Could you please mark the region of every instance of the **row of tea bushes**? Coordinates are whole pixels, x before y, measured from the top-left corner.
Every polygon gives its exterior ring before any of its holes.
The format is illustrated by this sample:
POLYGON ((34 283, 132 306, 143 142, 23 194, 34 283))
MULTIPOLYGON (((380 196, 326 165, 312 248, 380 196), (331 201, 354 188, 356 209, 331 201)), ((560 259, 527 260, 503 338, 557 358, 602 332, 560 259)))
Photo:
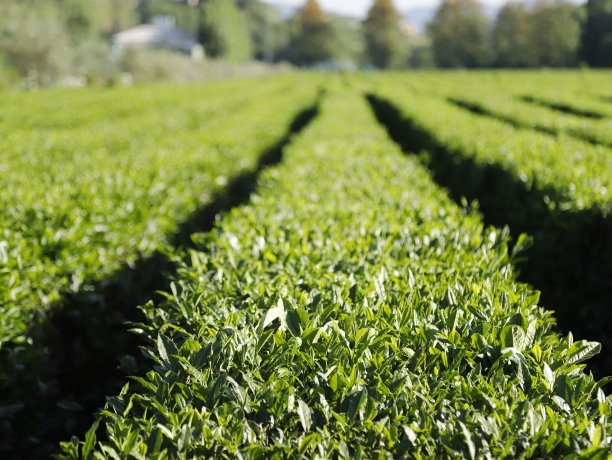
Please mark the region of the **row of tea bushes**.
MULTIPOLYGON (((110 275, 122 265, 129 264, 162 248, 177 229, 178 224, 211 199, 233 176, 255 167, 261 153, 284 136, 300 110, 314 103, 316 87, 308 83, 280 79, 259 84, 254 90, 250 81, 201 87, 193 87, 188 109, 183 105, 169 105, 163 110, 157 108, 116 121, 113 110, 107 113, 106 120, 95 125, 53 130, 14 130, 5 139, 1 168, 4 172, 1 182, 3 193, 0 199, 0 275, 4 281, 0 288, 0 348, 7 342, 24 340, 34 316, 41 315, 43 322, 48 306, 60 302, 65 292, 75 292, 110 275), (291 109, 287 110, 284 89, 293 84, 291 109)), ((64 116, 66 120, 79 118, 79 111, 64 116)), ((137 89, 135 103, 142 90, 137 89)), ((128 100, 130 92, 122 96, 128 100)))
MULTIPOLYGON (((317 79, 295 76, 257 82, 245 81, 190 87, 190 101, 166 104, 116 119, 114 108, 93 125, 69 126, 68 117, 78 118, 78 113, 57 115, 58 126, 32 130, 13 130, 1 163, 7 172, 2 178, 0 250, 0 457, 15 458, 27 451, 30 458, 46 458, 59 440, 79 430, 79 423, 89 425, 94 410, 104 405, 104 395, 114 393, 133 364, 132 338, 122 323, 127 319, 137 317, 137 304, 154 296, 171 264, 164 255, 183 243, 182 233, 191 226, 213 225, 199 220, 200 212, 220 200, 235 178, 248 176, 258 169, 263 157, 290 134, 303 111, 315 105, 318 94, 317 79), (132 354, 120 361, 125 368, 116 369, 124 352, 132 354)), ((175 90, 170 86, 159 96, 164 99, 175 90)), ((135 89, 136 101, 142 89, 135 89)), ((131 90, 121 94, 129 99, 131 90)))
POLYGON ((477 199, 488 222, 498 225, 510 225, 514 234, 526 232, 534 237, 534 244, 528 255, 528 263, 521 266, 524 278, 543 291, 545 305, 556 310, 563 330, 574 330, 580 337, 603 341, 605 351, 598 361, 599 372, 609 373, 612 369, 609 351, 612 345, 606 326, 612 318, 612 266, 609 262, 612 257, 612 156, 609 149, 562 136, 558 138, 526 129, 516 128, 502 121, 471 113, 447 101, 444 93, 451 84, 440 86, 439 91, 424 92, 425 82, 418 89, 410 89, 411 78, 395 76, 373 79, 370 99, 379 117, 407 150, 417 153, 423 148, 429 152, 422 157, 438 182, 448 188, 455 198, 477 199))
POLYGON ((191 251, 163 304, 146 306, 147 322, 136 329, 150 341, 145 351, 154 364, 152 371, 132 379, 118 396, 112 398, 82 443, 75 439, 63 444, 64 458, 432 458, 512 458, 580 455, 602 458, 610 451, 610 401, 581 363, 598 352, 600 345, 557 335, 551 314, 537 306, 538 294, 528 286, 516 282, 512 262, 517 250, 509 250, 507 232, 483 225, 478 214, 457 207, 433 181, 419 162, 401 155, 358 94, 335 88, 324 101, 319 117, 287 148, 283 165, 266 171, 250 204, 231 211, 211 233, 199 236, 200 251, 191 251))
POLYGON ((467 91, 461 91, 450 95, 450 101, 473 112, 496 118, 521 128, 528 128, 554 135, 564 134, 596 144, 600 144, 609 148, 612 147, 612 118, 594 119, 559 112, 552 109, 531 104, 525 101, 493 89, 489 91, 481 89, 476 93, 471 93, 467 91))

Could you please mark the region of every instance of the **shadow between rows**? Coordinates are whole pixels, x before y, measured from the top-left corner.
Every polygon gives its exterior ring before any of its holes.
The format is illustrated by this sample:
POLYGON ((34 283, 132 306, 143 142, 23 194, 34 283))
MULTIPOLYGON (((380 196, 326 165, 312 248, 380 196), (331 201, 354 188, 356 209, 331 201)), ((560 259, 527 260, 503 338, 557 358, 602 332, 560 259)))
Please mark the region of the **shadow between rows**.
MULTIPOLYGON (((160 291, 168 291, 177 267, 167 254, 157 253, 130 266, 125 266, 111 277, 92 286, 85 292, 80 292, 67 297, 39 324, 31 330, 31 344, 13 346, 0 354, 1 375, 10 375, 10 379, 0 382, 0 457, 4 459, 47 458, 58 450, 59 442, 69 440, 72 435, 82 436, 94 421, 94 414, 103 407, 107 396, 118 394, 129 375, 142 374, 150 367, 138 349, 145 344, 139 336, 128 332, 129 325, 145 321, 144 315, 136 306, 151 301, 161 300, 160 291)), ((284 150, 294 135, 305 128, 317 115, 322 93, 316 104, 300 112, 294 119, 286 135, 274 145, 262 153, 255 168, 236 176, 223 191, 217 194, 207 206, 197 211, 179 227, 176 233, 170 240, 177 251, 195 247, 190 237, 194 233, 211 231, 221 214, 248 202, 261 174, 265 169, 281 162, 284 150)))
MULTIPOLYGON (((448 102, 458 107, 468 111, 474 114, 498 120, 516 128, 533 130, 551 136, 556 137, 561 133, 552 128, 548 128, 544 126, 522 122, 508 116, 503 115, 490 110, 476 103, 451 97, 447 99, 448 102)), ((604 142, 579 131, 573 130, 569 130, 565 133, 575 138, 593 145, 601 145, 607 147, 612 147, 612 144, 604 142)))
POLYGON ((545 100, 531 95, 524 95, 519 97, 519 99, 532 104, 538 105, 569 114, 592 119, 602 119, 607 118, 602 114, 591 110, 583 109, 567 104, 545 100))
POLYGON ((612 222, 610 217, 592 209, 570 212, 549 206, 550 198, 556 196, 554 191, 534 187, 528 188, 526 184, 499 165, 478 163, 466 152, 455 151, 441 144, 434 136, 404 116, 398 108, 388 101, 369 94, 367 98, 377 118, 406 154, 427 153, 422 156, 435 181, 449 191, 450 197, 460 204, 463 197, 479 201, 479 209, 486 224, 502 227, 508 225, 516 238, 521 232, 533 236, 533 245, 519 265, 519 280, 529 283, 541 291, 541 304, 554 310, 561 333, 571 331, 575 338, 598 341, 603 345, 602 353, 590 360, 588 368, 598 377, 612 374, 612 336, 609 325, 612 320, 612 222))

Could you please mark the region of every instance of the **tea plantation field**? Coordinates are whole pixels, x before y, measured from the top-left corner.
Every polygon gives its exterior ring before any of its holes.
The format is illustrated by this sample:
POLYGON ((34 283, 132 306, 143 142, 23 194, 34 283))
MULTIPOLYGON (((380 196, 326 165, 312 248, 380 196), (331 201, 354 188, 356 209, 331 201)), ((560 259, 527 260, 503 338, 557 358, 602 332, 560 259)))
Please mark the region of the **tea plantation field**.
POLYGON ((335 75, 301 73, 196 85, 4 93, 0 122, 3 150, 0 159, 0 457, 6 458, 126 459, 213 458, 605 458, 612 456, 612 396, 607 385, 612 374, 612 134, 612 72, 444 72, 335 75))

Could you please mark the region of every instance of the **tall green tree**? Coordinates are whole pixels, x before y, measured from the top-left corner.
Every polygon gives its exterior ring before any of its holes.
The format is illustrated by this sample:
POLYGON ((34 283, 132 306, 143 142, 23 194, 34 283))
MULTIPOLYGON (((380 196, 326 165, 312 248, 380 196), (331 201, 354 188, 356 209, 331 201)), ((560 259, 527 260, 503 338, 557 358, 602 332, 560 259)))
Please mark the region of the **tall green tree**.
POLYGON ((582 20, 579 8, 566 0, 538 0, 532 13, 531 24, 530 43, 536 56, 536 64, 540 66, 561 67, 567 67, 576 65, 578 61, 578 54, 580 42, 582 20))
POLYGON ((278 21, 278 13, 274 7, 266 4, 258 0, 237 0, 237 5, 244 13, 247 19, 250 34, 254 50, 254 54, 257 59, 264 60, 269 62, 274 59, 275 49, 275 34, 278 21))
POLYGON ((150 22, 152 18, 151 7, 151 3, 150 5, 151 0, 138 0, 136 7, 139 20, 140 24, 146 24, 150 22))
POLYGON ((477 0, 443 0, 433 20, 428 26, 428 30, 432 43, 432 47, 435 61, 438 66, 447 68, 460 67, 474 68, 486 65, 489 61, 488 36, 489 24, 481 5, 477 0))
POLYGON ((586 7, 586 20, 583 28, 580 53, 580 57, 588 64, 595 67, 612 67, 612 0, 588 0, 586 7))
POLYGON ((47 85, 55 82, 69 71, 72 55, 70 38, 66 30, 65 24, 55 5, 48 3, 43 3, 36 5, 25 2, 21 4, 15 2, 3 9, 0 19, 0 55, 8 66, 15 70, 20 77, 27 78, 31 84, 38 84, 47 85))
POLYGON ((235 62, 251 60, 253 52, 250 34, 246 17, 233 0, 206 0, 201 8, 202 15, 199 38, 209 56, 235 62))
POLYGON ((363 32, 356 19, 343 17, 333 17, 331 22, 334 32, 335 56, 339 62, 349 66, 361 64, 364 60, 365 56, 365 45, 363 32))
POLYGON ((494 65, 501 67, 528 67, 534 65, 534 61, 535 57, 530 44, 530 15, 524 3, 512 0, 502 7, 497 16, 492 35, 493 53, 494 51, 494 65))
POLYGON ((363 24, 366 46, 366 50, 369 62, 379 68, 389 68, 397 65, 402 61, 403 47, 404 49, 400 27, 400 16, 392 1, 393 0, 375 0, 369 11, 363 24))
POLYGON ((60 11, 62 12, 68 33, 73 39, 78 41, 92 34, 93 28, 93 15, 90 3, 77 0, 63 0, 60 5, 60 11))
POLYGON ((304 6, 298 14, 299 31, 294 44, 297 55, 297 59, 300 64, 310 65, 330 59, 334 56, 333 31, 329 20, 316 0, 307 0, 304 6))

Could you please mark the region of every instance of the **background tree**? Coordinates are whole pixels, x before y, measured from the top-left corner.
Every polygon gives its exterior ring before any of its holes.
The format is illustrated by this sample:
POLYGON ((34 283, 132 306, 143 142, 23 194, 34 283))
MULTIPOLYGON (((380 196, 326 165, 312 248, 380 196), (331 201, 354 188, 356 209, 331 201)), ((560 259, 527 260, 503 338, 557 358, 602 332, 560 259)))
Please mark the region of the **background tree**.
POLYGON ((470 68, 484 66, 489 61, 487 40, 489 25, 480 3, 476 0, 443 0, 433 20, 428 26, 428 32, 432 41, 433 54, 436 64, 441 67, 465 67, 470 68))
POLYGON ((400 29, 400 16, 392 1, 393 0, 375 0, 374 4, 372 5, 363 24, 363 30, 365 38, 366 49, 369 62, 379 68, 387 68, 395 66, 401 61, 403 49, 402 37, 400 29))
POLYGON ((338 63, 348 68, 355 67, 363 62, 365 55, 365 48, 364 37, 358 20, 353 18, 341 17, 331 17, 331 25, 333 29, 334 45, 334 56, 338 63))
POLYGON ((431 43, 428 37, 420 35, 410 38, 408 41, 408 49, 406 62, 407 68, 422 69, 426 69, 435 67, 431 43))
POLYGON ((316 0, 308 0, 298 14, 299 31, 294 44, 297 57, 299 63, 309 65, 331 59, 334 55, 333 44, 333 30, 328 19, 316 0))
POLYGON ((38 5, 15 3, 3 11, 0 23, 0 53, 5 63, 17 72, 19 76, 28 80, 28 84, 35 85, 43 85, 52 83, 64 76, 70 67, 72 56, 70 38, 66 31, 64 22, 53 5, 42 3, 38 5))
POLYGON ((60 7, 60 10, 64 18, 64 20, 68 34, 75 40, 81 40, 86 37, 91 35, 93 31, 93 13, 89 2, 84 2, 77 0, 62 0, 60 7))
POLYGON ((276 29, 280 20, 280 16, 273 6, 265 4, 258 0, 238 0, 237 5, 244 13, 247 19, 250 35, 254 50, 254 55, 256 59, 272 62, 274 58, 276 29))
POLYGON ((580 56, 585 62, 591 66, 598 67, 612 67, 612 0, 588 0, 586 7, 586 19, 583 29, 580 56))
POLYGON ((200 28, 199 38, 209 56, 235 62, 244 61, 252 59, 252 45, 247 20, 244 14, 236 5, 233 0, 207 0, 202 7, 202 20, 200 28))
POLYGON ((136 8, 140 24, 146 24, 150 22, 152 18, 150 0, 138 0, 136 8))
POLYGON ((577 64, 582 22, 579 8, 564 0, 538 0, 531 15, 531 24, 529 42, 536 56, 536 64, 540 66, 561 67, 569 67, 577 64))
POLYGON ((500 67, 527 67, 534 64, 534 56, 530 44, 530 16, 524 3, 513 0, 505 4, 498 13, 492 35, 492 44, 495 57, 494 64, 500 67))

